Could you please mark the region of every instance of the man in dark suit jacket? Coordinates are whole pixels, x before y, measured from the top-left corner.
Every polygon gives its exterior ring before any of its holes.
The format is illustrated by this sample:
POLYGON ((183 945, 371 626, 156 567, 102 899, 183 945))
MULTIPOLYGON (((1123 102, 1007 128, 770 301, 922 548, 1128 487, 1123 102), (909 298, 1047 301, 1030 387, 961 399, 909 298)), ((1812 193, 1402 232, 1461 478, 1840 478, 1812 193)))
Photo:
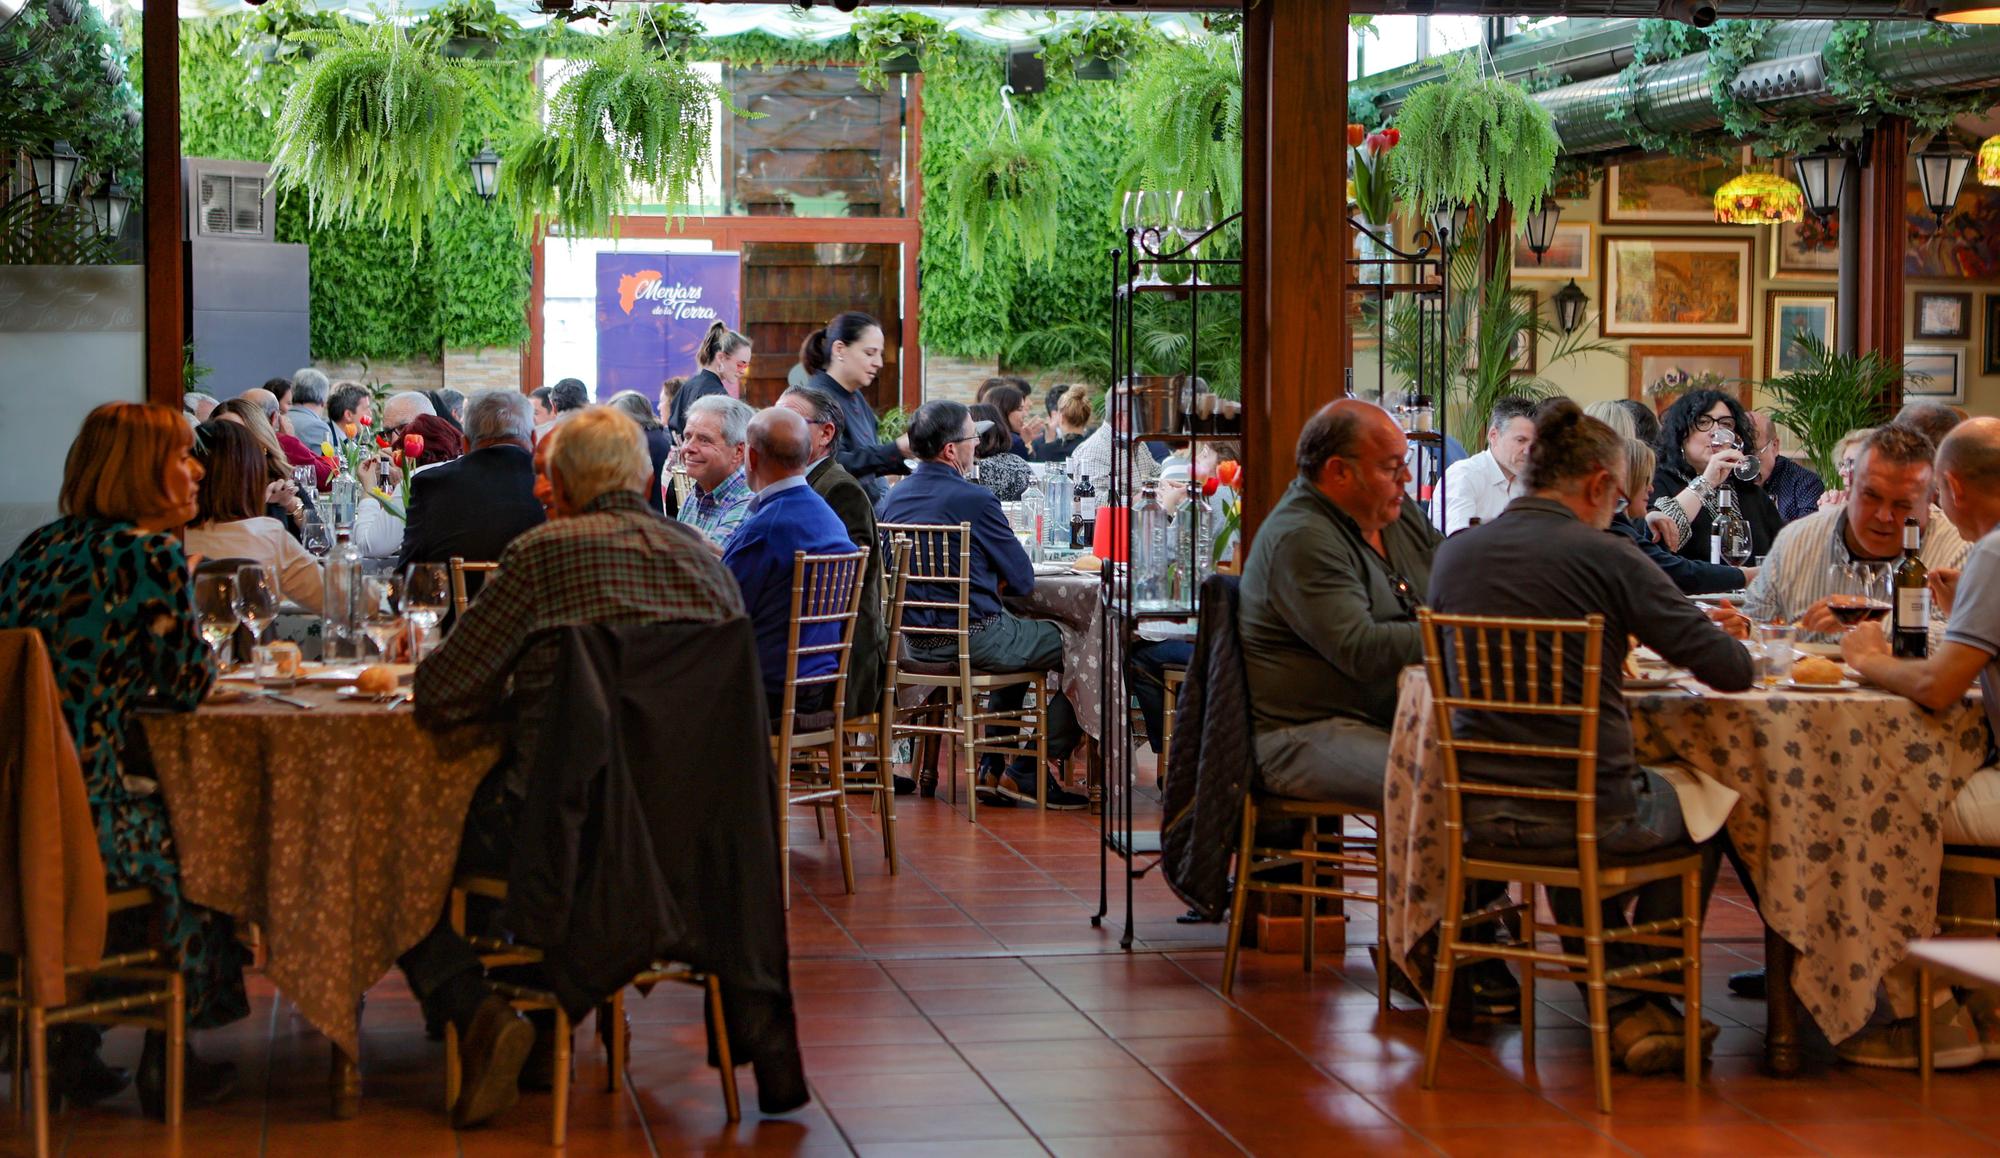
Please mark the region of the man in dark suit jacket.
POLYGON ((806 477, 809 486, 827 502, 844 526, 853 544, 870 549, 856 625, 846 696, 846 716, 851 720, 879 712, 886 661, 886 642, 882 615, 883 547, 878 538, 874 509, 863 486, 833 457, 840 418, 839 402, 821 389, 807 386, 788 388, 776 404, 799 414, 806 422, 812 441, 806 477))
POLYGON ((544 510, 534 494, 532 410, 527 397, 512 391, 498 390, 478 393, 466 403, 465 431, 471 450, 463 457, 416 474, 411 480, 408 519, 398 566, 419 562, 444 563, 453 557, 492 563, 519 534, 546 521, 544 510))

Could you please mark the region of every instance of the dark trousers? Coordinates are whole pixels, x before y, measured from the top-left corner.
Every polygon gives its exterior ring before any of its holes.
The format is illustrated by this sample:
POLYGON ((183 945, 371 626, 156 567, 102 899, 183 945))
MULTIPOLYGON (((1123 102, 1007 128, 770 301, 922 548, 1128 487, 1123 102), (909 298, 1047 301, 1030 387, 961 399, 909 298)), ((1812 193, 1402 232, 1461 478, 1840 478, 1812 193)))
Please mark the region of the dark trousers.
POLYGON ((1164 726, 1165 672, 1168 667, 1184 668, 1191 662, 1194 643, 1183 640, 1168 640, 1141 644, 1128 653, 1127 670, 1132 694, 1139 702, 1149 745, 1154 753, 1159 754, 1163 749, 1164 726))
MULTIPOLYGON (((814 684, 798 688, 795 694, 795 716, 803 716, 828 711, 831 705, 833 684, 814 684)), ((780 729, 783 704, 782 688, 777 691, 766 691, 767 717, 771 734, 776 735, 780 729)))
MULTIPOLYGON (((469 806, 456 865, 459 872, 505 877, 510 867, 513 827, 522 802, 505 787, 509 765, 503 762, 480 783, 469 806)), ((462 973, 482 974, 482 967, 476 952, 466 938, 450 928, 447 909, 424 938, 396 960, 431 1023, 443 1021, 445 1012, 436 1007, 439 992, 462 973)), ((477 898, 468 898, 468 930, 490 925, 497 914, 495 905, 473 906, 477 898)))
MULTIPOLYGON (((973 668, 981 673, 1052 672, 1063 670, 1062 637, 1055 623, 1003 614, 970 636, 968 647, 973 668)), ((1083 734, 1072 705, 1059 690, 1047 695, 1043 724, 1050 758, 1063 760, 1075 749, 1083 734)), ((1027 684, 996 689, 990 697, 994 712, 1020 710, 1029 691, 1027 684)), ((1017 782, 1024 778, 1032 787, 1038 774, 1031 754, 1014 758, 1010 772, 1017 782)), ((920 660, 937 663, 954 662, 955 650, 911 648, 920 660)), ((982 770, 998 768, 999 757, 990 755, 981 759, 982 770)), ((994 735, 1011 735, 1019 730, 1007 726, 989 729, 994 735)))
MULTIPOLYGON (((1599 849, 1603 854, 1632 856, 1664 849, 1689 839, 1676 794, 1665 779, 1647 769, 1637 789, 1632 817, 1599 826, 1599 849)), ((1682 913, 1680 880, 1668 878, 1601 901, 1603 924, 1608 930, 1679 917, 1682 913)), ((1515 820, 1468 820, 1467 842, 1531 848, 1550 848, 1574 844, 1574 824, 1515 820)), ((1678 955, 1677 949, 1611 941, 1604 949, 1608 970, 1678 955)), ((1567 889, 1549 889, 1549 901, 1557 922, 1581 928, 1583 916, 1581 893, 1567 889)), ((1723 841, 1716 838, 1699 846, 1703 854, 1700 886, 1702 911, 1705 915, 1719 869, 1723 841)), ((1644 991, 1610 988, 1609 1003, 1614 1008, 1649 997, 1644 991)), ((1582 940, 1563 937, 1564 951, 1580 955, 1585 950, 1582 940)), ((1679 973, 1661 975, 1663 980, 1678 980, 1679 973)))

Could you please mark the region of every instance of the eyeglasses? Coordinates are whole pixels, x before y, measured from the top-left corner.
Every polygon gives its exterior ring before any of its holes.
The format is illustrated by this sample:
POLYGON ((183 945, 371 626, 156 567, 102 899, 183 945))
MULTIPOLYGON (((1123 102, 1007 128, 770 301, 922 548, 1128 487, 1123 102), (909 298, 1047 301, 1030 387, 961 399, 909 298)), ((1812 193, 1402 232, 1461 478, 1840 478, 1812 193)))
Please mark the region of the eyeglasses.
POLYGON ((1732 416, 1726 416, 1717 417, 1704 414, 1695 418, 1694 429, 1698 432, 1707 432, 1719 426, 1734 431, 1736 422, 1732 416))

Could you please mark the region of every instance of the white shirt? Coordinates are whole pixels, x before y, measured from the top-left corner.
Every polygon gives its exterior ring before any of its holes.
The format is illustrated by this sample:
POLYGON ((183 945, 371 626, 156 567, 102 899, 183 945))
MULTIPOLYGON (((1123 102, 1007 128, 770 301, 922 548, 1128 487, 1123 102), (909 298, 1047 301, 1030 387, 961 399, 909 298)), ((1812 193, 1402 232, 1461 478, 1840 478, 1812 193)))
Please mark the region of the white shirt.
MULTIPOLYGON (((351 540, 366 557, 389 557, 398 555, 401 549, 407 518, 396 518, 373 494, 367 494, 360 499, 357 505, 351 540)), ((440 463, 427 463, 409 472, 413 476, 440 463)))
MULTIPOLYGON (((1104 502, 1112 482, 1114 431, 1109 421, 1103 423, 1073 451, 1067 462, 1068 472, 1072 478, 1090 477, 1098 500, 1104 502)), ((1132 461, 1132 485, 1136 487, 1159 476, 1160 464, 1144 446, 1119 437, 1117 450, 1120 457, 1130 456, 1132 461)), ((1122 470, 1118 481, 1123 483, 1122 470)))
POLYGON ((265 515, 226 523, 212 523, 189 527, 185 534, 186 553, 200 555, 205 559, 244 558, 266 566, 277 580, 282 597, 317 615, 323 610, 324 584, 321 563, 293 538, 280 521, 265 515))
POLYGON ((1510 501, 1520 493, 1516 482, 1506 476, 1491 451, 1486 450, 1455 463, 1446 470, 1443 484, 1445 501, 1441 519, 1434 512, 1433 521, 1447 535, 1465 529, 1475 517, 1486 523, 1500 515, 1510 501))

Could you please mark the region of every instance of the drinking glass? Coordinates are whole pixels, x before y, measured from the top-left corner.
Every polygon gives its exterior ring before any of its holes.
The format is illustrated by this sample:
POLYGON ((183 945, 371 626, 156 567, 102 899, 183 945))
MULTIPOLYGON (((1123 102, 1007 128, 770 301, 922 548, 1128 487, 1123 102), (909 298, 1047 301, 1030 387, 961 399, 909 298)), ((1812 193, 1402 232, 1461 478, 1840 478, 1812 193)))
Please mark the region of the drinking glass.
POLYGON ((253 645, 262 645, 264 633, 275 619, 281 600, 276 581, 267 567, 256 563, 239 567, 236 573, 236 588, 233 606, 241 623, 251 631, 253 645))
POLYGON ((333 536, 317 507, 308 507, 302 517, 301 526, 301 544, 314 555, 323 560, 333 545, 333 536))
POLYGON ((1743 453, 1744 458, 1731 469, 1737 479, 1744 482, 1755 482, 1762 466, 1739 435, 1727 427, 1715 426, 1710 433, 1710 447, 1717 449, 1735 449, 1743 453))
POLYGON ((1762 649, 1764 660, 1763 670, 1764 680, 1767 684, 1780 683, 1789 678, 1796 655, 1795 649, 1796 627, 1789 623, 1763 623, 1754 625, 1753 638, 1762 649))
POLYGON ((450 599, 448 568, 443 563, 417 563, 409 566, 403 591, 403 612, 417 631, 413 651, 421 658, 429 631, 441 621, 450 599))
POLYGON ((229 664, 225 658, 223 648, 233 637, 238 624, 238 617, 235 606, 236 577, 230 574, 211 573, 197 575, 194 582, 194 602, 200 635, 209 645, 218 671, 228 670, 229 664))
POLYGON ((364 609, 363 628, 384 662, 393 662, 393 650, 396 640, 407 630, 402 611, 403 576, 391 573, 363 577, 367 601, 364 609))
POLYGON ((1832 564, 1832 593, 1828 599, 1828 609, 1845 629, 1865 621, 1882 619, 1889 614, 1888 587, 1889 567, 1886 563, 1851 561, 1844 564, 1832 564))
POLYGON ((293 480, 301 495, 311 496, 319 493, 316 469, 309 465, 302 465, 293 467, 293 480))

